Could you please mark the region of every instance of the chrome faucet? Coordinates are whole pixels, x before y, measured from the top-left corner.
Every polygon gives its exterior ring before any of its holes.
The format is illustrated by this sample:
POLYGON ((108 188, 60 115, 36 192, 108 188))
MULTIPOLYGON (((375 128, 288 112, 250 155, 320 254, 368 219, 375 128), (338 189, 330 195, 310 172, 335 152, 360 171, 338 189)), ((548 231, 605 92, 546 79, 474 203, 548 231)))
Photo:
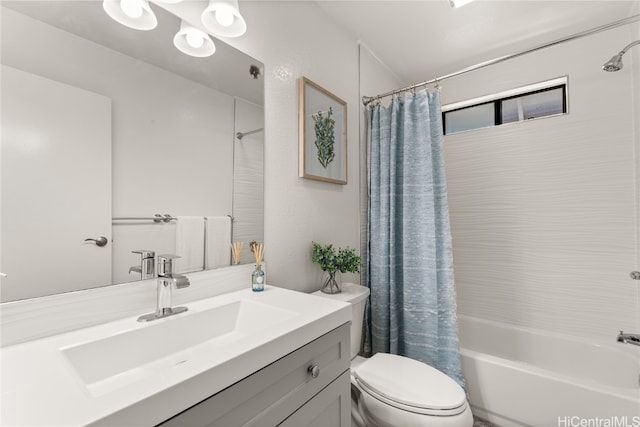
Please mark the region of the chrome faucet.
POLYGON ((638 346, 640 346, 640 334, 626 334, 621 330, 618 336, 617 337, 617 342, 621 343, 630 344, 638 346))
POLYGON ((172 294, 173 288, 180 289, 188 287, 190 284, 189 280, 186 276, 178 274, 173 274, 172 269, 172 260, 181 257, 174 255, 159 255, 157 259, 157 304, 156 311, 139 317, 137 321, 142 322, 150 321, 178 314, 187 311, 187 307, 182 306, 178 307, 172 307, 172 294))
POLYGON ((132 266, 129 270, 129 274, 132 272, 136 272, 140 274, 142 280, 150 279, 155 277, 155 252, 150 250, 140 249, 131 252, 141 256, 141 261, 139 266, 132 266))

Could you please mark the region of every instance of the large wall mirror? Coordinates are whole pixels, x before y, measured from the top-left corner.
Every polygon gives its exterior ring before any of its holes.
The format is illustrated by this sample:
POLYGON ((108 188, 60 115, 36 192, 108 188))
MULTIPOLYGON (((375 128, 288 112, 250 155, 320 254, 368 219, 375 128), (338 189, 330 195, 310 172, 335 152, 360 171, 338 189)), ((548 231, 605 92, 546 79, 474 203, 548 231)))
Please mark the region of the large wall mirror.
POLYGON ((229 241, 244 241, 243 263, 251 262, 249 242, 263 240, 263 188, 264 110, 262 63, 214 38, 216 53, 208 58, 191 57, 175 49, 172 39, 180 27, 180 19, 157 5, 150 4, 159 22, 153 31, 137 31, 116 23, 103 10, 101 1, 1 1, 2 108, 1 115, 1 224, 0 271, 6 275, 1 281, 0 298, 4 302, 140 280, 141 250, 182 255, 181 271, 186 272, 232 264, 229 241), (217 250, 216 261, 206 258, 217 250))

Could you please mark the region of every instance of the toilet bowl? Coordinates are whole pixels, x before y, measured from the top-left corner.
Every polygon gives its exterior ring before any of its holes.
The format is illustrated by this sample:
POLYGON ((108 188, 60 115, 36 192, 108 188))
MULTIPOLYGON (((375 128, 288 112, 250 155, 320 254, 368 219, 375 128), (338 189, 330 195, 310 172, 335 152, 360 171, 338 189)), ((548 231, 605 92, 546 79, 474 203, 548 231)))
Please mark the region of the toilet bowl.
POLYGON ((378 353, 368 359, 357 355, 360 350, 365 303, 369 293, 369 288, 350 283, 344 283, 340 294, 326 294, 319 291, 313 294, 352 303, 351 347, 352 427, 472 427, 473 418, 463 389, 452 379, 440 371, 424 363, 402 356, 383 353, 378 353))

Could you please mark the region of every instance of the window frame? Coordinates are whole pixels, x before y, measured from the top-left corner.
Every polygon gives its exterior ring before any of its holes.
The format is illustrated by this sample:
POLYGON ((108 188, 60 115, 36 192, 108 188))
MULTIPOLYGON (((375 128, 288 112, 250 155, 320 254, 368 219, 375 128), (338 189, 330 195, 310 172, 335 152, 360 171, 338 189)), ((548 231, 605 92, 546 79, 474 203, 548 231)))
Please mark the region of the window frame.
POLYGON ((558 78, 524 86, 501 92, 445 105, 441 107, 443 134, 447 136, 446 127, 446 117, 447 113, 453 112, 488 104, 494 104, 494 121, 493 125, 486 126, 459 131, 460 132, 448 133, 450 135, 509 124, 525 122, 545 118, 569 114, 568 97, 568 76, 564 76, 558 78), (544 92, 562 88, 562 112, 539 117, 535 117, 525 120, 520 120, 503 123, 502 118, 502 102, 504 101, 544 92))

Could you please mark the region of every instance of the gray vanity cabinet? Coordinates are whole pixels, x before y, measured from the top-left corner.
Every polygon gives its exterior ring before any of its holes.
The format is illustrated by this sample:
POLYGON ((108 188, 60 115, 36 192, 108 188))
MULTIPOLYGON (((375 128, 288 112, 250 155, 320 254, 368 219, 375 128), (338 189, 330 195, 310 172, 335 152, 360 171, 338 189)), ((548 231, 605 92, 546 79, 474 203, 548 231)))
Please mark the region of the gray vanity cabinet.
POLYGON ((350 356, 350 324, 345 324, 316 339, 231 386, 170 419, 160 425, 164 427, 221 426, 284 426, 294 427, 311 426, 350 427, 350 380, 349 376, 350 356))

